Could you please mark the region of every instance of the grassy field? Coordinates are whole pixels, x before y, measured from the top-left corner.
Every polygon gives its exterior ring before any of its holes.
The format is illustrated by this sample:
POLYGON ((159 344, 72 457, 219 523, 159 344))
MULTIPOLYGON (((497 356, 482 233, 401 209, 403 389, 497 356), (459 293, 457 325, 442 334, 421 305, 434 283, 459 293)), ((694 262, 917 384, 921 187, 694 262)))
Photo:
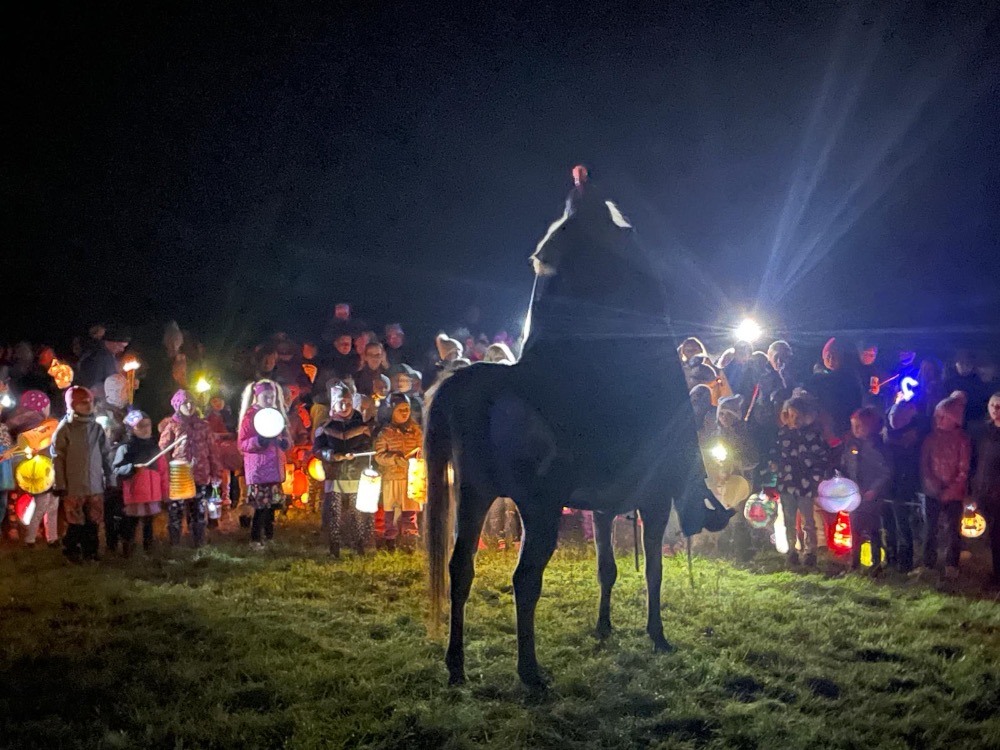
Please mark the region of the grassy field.
POLYGON ((513 554, 481 553, 468 615, 468 686, 447 688, 442 643, 427 638, 422 557, 385 554, 335 563, 326 559, 308 520, 279 526, 279 540, 264 553, 253 553, 235 535, 195 554, 189 550, 78 567, 63 564, 57 551, 4 549, 0 557, 0 746, 15 748, 465 748, 482 747, 639 748, 1000 748, 1000 605, 993 599, 944 592, 906 581, 767 572, 767 559, 753 571, 710 560, 696 560, 694 591, 679 557, 666 561, 665 624, 677 653, 655 656, 643 631, 643 585, 629 558, 622 558, 614 605, 616 635, 603 645, 592 639, 597 590, 591 550, 561 549, 548 570, 539 611, 539 657, 555 678, 551 691, 532 695, 519 686, 514 670, 513 554))

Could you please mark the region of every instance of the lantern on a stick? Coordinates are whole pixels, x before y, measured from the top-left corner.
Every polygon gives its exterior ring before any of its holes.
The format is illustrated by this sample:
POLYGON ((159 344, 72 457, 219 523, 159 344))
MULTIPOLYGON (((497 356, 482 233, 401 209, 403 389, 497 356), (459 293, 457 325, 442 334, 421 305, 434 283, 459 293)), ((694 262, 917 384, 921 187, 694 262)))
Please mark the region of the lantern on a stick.
POLYGON ((360 512, 373 514, 377 512, 381 490, 382 476, 370 466, 364 470, 360 479, 355 505, 356 509, 360 512))

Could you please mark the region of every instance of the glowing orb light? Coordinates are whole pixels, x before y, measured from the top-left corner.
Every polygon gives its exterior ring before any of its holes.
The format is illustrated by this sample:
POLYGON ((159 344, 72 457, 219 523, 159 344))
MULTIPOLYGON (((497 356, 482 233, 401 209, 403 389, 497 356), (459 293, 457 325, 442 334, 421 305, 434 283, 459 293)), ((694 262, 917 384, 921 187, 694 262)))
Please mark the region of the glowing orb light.
POLYGON ((716 460, 721 463, 726 461, 728 457, 728 451, 725 445, 720 442, 712 446, 709 451, 711 456, 716 460))
POLYGON ((822 482, 818 485, 817 503, 823 511, 832 513, 851 512, 857 509, 861 501, 861 494, 858 485, 850 479, 838 475, 822 482))
POLYGON ((195 389, 197 393, 203 394, 209 392, 211 389, 211 385, 209 381, 204 376, 200 376, 195 385, 195 389))
POLYGON ((268 407, 261 409, 254 414, 253 421, 253 425, 255 430, 260 437, 267 438, 274 438, 280 435, 285 427, 285 420, 281 413, 275 408, 268 407))
POLYGON ((760 339, 763 334, 761 326, 754 320, 750 318, 743 319, 734 331, 735 335, 738 341, 753 343, 760 339))

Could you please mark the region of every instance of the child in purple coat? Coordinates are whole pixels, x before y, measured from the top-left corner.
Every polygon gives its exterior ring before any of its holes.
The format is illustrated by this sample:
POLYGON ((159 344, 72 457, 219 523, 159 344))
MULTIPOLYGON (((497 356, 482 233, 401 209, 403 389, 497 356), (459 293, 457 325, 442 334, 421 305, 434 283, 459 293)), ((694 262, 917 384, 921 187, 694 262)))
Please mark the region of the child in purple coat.
POLYGON ((274 381, 263 379, 248 385, 243 394, 238 441, 240 450, 243 454, 245 478, 247 486, 247 504, 255 510, 251 525, 251 544, 254 549, 262 549, 264 541, 269 541, 273 538, 275 509, 283 503, 282 484, 285 477, 285 452, 291 445, 287 417, 284 406, 281 390, 274 381), (283 421, 279 434, 272 436, 260 435, 255 424, 255 418, 262 409, 274 409, 279 413, 283 421))

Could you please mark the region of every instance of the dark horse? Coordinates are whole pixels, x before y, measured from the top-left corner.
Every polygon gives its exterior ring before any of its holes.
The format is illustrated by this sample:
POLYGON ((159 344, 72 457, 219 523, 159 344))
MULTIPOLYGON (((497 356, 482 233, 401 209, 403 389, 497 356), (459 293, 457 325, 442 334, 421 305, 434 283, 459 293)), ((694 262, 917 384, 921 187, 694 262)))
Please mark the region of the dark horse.
POLYGON ((450 490, 456 490, 455 538, 449 569, 451 583, 450 638, 446 659, 452 684, 464 681, 464 611, 474 575, 474 558, 485 515, 496 497, 510 497, 516 503, 523 521, 522 547, 513 579, 516 605, 519 677, 528 685, 545 684, 535 654, 534 617, 544 570, 555 548, 562 506, 593 510, 601 592, 596 635, 605 637, 611 632, 610 593, 617 576, 611 536, 615 514, 637 508, 642 517, 647 593, 647 632, 658 652, 672 649, 664 635, 660 611, 663 535, 674 499, 686 534, 724 526, 729 516, 707 492, 692 410, 669 327, 665 296, 648 260, 635 242, 632 227, 612 202, 604 200, 579 166, 574 172, 576 183, 561 219, 554 223, 532 256, 536 277, 523 356, 516 365, 477 364, 459 371, 443 382, 431 401, 426 427, 425 454, 428 464, 427 530, 433 624, 439 623, 446 591, 445 561, 449 544, 450 490))

